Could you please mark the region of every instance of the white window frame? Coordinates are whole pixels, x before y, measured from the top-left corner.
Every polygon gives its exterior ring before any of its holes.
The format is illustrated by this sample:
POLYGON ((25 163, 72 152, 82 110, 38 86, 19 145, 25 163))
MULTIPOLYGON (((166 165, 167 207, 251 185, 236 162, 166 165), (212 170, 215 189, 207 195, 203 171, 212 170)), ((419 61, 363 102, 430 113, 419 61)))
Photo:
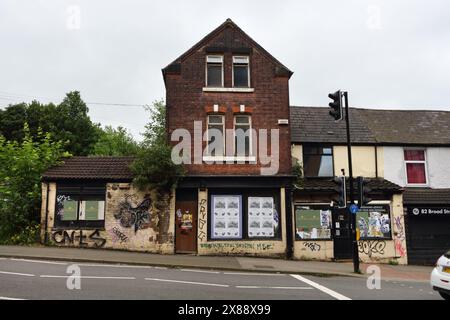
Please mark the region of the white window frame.
POLYGON ((214 64, 218 64, 220 63, 216 61, 209 61, 211 57, 211 60, 212 60, 215 58, 220 58, 221 70, 221 86, 218 88, 223 88, 224 86, 224 62, 223 55, 208 55, 206 56, 205 71, 205 87, 208 88, 216 88, 218 87, 208 86, 208 63, 214 64))
POLYGON ((249 56, 235 55, 237 56, 233 56, 232 75, 232 87, 235 88, 250 88, 250 58, 249 56), (242 65, 244 65, 244 63, 239 63, 235 62, 235 58, 246 58, 247 62, 248 81, 247 87, 235 87, 234 80, 234 68, 235 64, 242 65))
POLYGON ((425 187, 429 185, 428 173, 427 164, 427 153, 425 148, 403 148, 403 154, 404 168, 406 183, 407 186, 414 187, 425 187), (407 164, 410 164, 408 163, 415 164, 413 163, 419 164, 423 164, 424 166, 425 174, 425 178, 426 182, 424 184, 414 183, 410 183, 408 180, 407 164), (406 160, 405 157, 405 151, 409 151, 407 150, 423 151, 424 156, 424 160, 406 160))
MULTIPOLYGON (((221 157, 225 156, 226 150, 225 152, 226 146, 225 141, 226 143, 225 136, 226 136, 225 129, 225 116, 221 114, 208 114, 207 117, 207 139, 206 152, 209 158, 210 157, 221 157), (223 151, 222 155, 219 155, 211 156, 209 151, 209 147, 210 139, 209 133, 210 117, 212 116, 216 116, 221 117, 222 121, 222 125, 223 141, 223 151)), ((212 123, 212 125, 220 125, 217 123, 212 123)))
POLYGON ((252 137, 252 119, 251 115, 243 114, 236 114, 235 116, 234 114, 233 125, 233 155, 240 158, 243 157, 248 158, 253 157, 253 153, 252 142, 253 144, 252 137), (236 123, 236 118, 238 117, 247 117, 249 120, 248 125, 249 123, 249 135, 250 133, 249 140, 249 155, 238 156, 236 153, 236 125, 240 125, 236 123))

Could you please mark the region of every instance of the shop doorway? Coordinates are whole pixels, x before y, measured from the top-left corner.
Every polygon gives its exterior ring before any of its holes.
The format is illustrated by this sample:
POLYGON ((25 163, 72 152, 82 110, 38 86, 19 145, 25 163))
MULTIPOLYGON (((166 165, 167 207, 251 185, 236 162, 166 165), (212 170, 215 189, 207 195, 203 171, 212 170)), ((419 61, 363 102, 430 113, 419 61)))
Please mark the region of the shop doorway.
POLYGON ((349 214, 346 208, 342 209, 334 208, 332 210, 332 229, 334 249, 334 259, 338 260, 347 259, 352 259, 352 243, 350 227, 349 218, 349 214))
POLYGON ((176 253, 197 253, 197 189, 179 189, 176 194, 175 215, 175 249, 176 253))

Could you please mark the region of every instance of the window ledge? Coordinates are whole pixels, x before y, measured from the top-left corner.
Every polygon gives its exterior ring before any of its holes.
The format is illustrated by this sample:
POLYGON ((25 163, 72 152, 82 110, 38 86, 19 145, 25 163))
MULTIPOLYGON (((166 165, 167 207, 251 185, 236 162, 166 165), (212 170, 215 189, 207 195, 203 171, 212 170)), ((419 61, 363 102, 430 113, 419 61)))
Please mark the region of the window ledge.
POLYGON ((225 92, 244 93, 249 93, 254 92, 254 88, 234 88, 216 87, 204 87, 203 90, 203 92, 225 92))
POLYGON ((256 162, 256 157, 254 156, 203 156, 203 161, 206 162, 252 162, 256 162))

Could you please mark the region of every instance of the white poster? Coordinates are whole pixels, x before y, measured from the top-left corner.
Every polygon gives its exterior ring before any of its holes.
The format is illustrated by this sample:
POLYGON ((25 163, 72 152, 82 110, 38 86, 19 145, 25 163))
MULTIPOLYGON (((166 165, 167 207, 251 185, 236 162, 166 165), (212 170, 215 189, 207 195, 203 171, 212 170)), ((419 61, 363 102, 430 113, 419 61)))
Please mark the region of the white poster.
POLYGON ((275 214, 274 201, 272 197, 248 197, 248 234, 250 238, 259 237, 274 237, 275 233, 275 228, 277 224, 276 218, 274 216, 275 214))
POLYGON ((241 201, 241 196, 236 195, 216 196, 212 195, 212 215, 211 238, 219 239, 242 238, 241 225, 242 218, 241 201))

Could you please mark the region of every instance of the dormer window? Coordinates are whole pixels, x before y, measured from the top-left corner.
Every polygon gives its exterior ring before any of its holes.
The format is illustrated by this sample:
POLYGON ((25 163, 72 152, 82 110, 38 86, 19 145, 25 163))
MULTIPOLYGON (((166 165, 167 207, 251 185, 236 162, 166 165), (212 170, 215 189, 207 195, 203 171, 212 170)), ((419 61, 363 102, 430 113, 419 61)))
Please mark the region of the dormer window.
POLYGON ((242 87, 246 88, 250 87, 250 82, 249 61, 249 57, 247 56, 233 56, 233 87, 242 87))
POLYGON ((207 56, 206 65, 206 83, 207 87, 223 87, 223 56, 219 55, 209 55, 207 56))

